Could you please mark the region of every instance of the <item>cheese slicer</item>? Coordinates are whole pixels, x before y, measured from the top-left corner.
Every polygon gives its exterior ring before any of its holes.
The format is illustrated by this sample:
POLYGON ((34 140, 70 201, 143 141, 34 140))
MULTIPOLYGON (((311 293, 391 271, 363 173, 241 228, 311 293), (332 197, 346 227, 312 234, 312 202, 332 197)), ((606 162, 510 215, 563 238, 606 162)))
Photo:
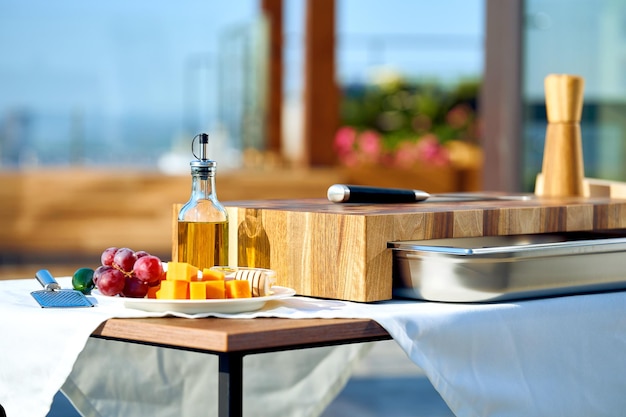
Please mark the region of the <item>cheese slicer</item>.
POLYGON ((44 308, 61 308, 84 307, 94 307, 93 303, 81 292, 73 289, 63 289, 48 270, 43 269, 36 272, 35 277, 44 288, 43 290, 34 291, 30 293, 36 301, 44 308))

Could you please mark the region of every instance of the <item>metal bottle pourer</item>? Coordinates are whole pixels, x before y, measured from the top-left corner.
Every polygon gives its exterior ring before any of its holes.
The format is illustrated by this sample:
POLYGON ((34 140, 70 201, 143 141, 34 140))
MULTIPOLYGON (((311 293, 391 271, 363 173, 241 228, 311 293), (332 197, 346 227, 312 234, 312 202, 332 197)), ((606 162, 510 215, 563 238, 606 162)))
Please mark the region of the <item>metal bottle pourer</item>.
POLYGON ((199 160, 204 161, 208 161, 207 154, 207 150, 209 139, 209 135, 205 133, 200 133, 193 138, 192 143, 192 154, 199 160), (200 145, 200 156, 196 155, 194 148, 194 144, 197 138, 200 145))
POLYGON ((200 133, 193 138, 191 146, 192 153, 196 160, 190 162, 192 175, 197 174, 203 176, 214 175, 216 166, 216 162, 208 159, 208 151, 209 135, 205 133, 200 133), (198 140, 199 146, 199 155, 196 154, 194 147, 196 140, 198 140))

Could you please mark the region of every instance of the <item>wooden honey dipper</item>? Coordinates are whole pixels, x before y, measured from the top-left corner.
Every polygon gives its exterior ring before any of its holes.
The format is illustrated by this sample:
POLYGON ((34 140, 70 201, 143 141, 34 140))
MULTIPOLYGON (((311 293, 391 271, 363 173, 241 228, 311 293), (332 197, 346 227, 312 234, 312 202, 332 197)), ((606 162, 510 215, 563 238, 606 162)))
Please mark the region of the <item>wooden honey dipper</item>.
POLYGON ((544 80, 548 124, 546 132, 542 171, 536 182, 535 194, 540 196, 557 197, 584 196, 583 182, 584 178, 584 171, 580 122, 582 112, 584 81, 583 77, 563 74, 550 74, 544 80))
POLYGON ((275 283, 275 273, 269 270, 250 268, 242 268, 235 271, 234 279, 249 281, 250 285, 251 293, 253 297, 267 296, 273 293, 271 288, 275 283))

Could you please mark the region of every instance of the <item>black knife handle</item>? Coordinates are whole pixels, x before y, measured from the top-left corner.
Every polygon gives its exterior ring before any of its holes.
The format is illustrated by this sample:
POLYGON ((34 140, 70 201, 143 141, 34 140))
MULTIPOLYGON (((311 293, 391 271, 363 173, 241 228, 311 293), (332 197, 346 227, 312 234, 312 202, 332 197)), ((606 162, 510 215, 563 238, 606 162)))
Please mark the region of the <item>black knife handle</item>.
POLYGON ((331 202, 342 203, 404 203, 421 201, 427 199, 430 195, 425 192, 417 190, 392 188, 388 188, 364 186, 339 184, 335 184, 328 188, 327 196, 331 202))

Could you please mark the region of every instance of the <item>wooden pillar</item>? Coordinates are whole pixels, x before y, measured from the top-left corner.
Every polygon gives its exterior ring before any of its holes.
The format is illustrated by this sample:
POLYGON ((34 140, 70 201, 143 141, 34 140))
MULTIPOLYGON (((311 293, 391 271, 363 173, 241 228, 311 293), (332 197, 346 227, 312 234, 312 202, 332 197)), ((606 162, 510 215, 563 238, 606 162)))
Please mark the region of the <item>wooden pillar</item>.
POLYGON ((310 166, 328 166, 335 163, 336 158, 332 145, 339 121, 339 91, 335 78, 335 0, 307 0, 306 9, 306 27, 304 77, 304 159, 306 164, 310 166))
POLYGON ((283 0, 261 0, 261 6, 268 23, 269 32, 268 36, 269 40, 268 73, 268 86, 265 141, 267 151, 280 155, 282 146, 282 133, 283 79, 283 0))

